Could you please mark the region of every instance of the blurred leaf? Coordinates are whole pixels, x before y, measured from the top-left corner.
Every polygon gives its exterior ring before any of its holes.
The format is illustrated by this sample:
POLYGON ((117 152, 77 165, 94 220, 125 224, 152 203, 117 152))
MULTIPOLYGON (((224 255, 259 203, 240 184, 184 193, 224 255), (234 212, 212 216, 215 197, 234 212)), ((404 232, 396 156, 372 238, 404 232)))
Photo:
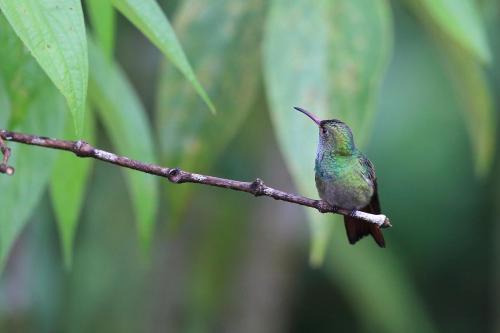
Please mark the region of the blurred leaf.
MULTIPOLYGON (((373 118, 375 97, 388 59, 391 42, 390 25, 390 10, 386 1, 365 2, 360 0, 350 1, 344 0, 311 2, 302 0, 291 3, 284 0, 273 0, 267 22, 263 56, 265 78, 271 109, 271 115, 280 147, 301 194, 311 197, 318 197, 314 184, 314 173, 313 168, 318 137, 317 128, 310 120, 293 110, 292 106, 303 106, 325 119, 338 118, 348 123, 354 131, 358 144, 366 140, 373 118)), ((329 231, 333 216, 325 216, 308 209, 312 223, 312 240, 311 262, 318 265, 322 262, 328 241, 329 231)))
POLYGON ((10 102, 10 120, 6 127, 13 128, 20 124, 24 119, 31 101, 31 92, 39 89, 39 87, 47 83, 46 77, 42 72, 40 67, 14 32, 4 16, 0 13, 0 50, 9 50, 1 53, 0 70, 0 76, 3 82, 5 90, 10 102))
POLYGON ((65 97, 72 115, 77 136, 82 133, 88 77, 88 63, 84 21, 80 0, 36 0, 18 1, 0 0, 0 8, 15 31, 49 77, 65 97))
MULTIPOLYGON (((443 54, 443 62, 454 82, 455 88, 463 104, 464 117, 472 144, 475 157, 475 169, 477 175, 484 176, 490 168, 492 163, 495 143, 495 118, 494 109, 488 82, 479 61, 484 59, 472 53, 463 52, 463 42, 455 40, 439 29, 440 25, 435 19, 430 11, 426 11, 418 6, 412 6, 416 13, 422 20, 426 27, 430 30, 435 42, 443 54)), ((460 11, 476 5, 467 1, 459 5, 460 11)), ((479 16, 476 12, 478 29, 484 35, 484 29, 479 20, 479 16)), ((485 40, 484 45, 488 46, 485 40)), ((474 9, 471 13, 478 10, 474 9)))
MULTIPOLYGON (((162 151, 162 163, 195 171, 206 171, 217 159, 222 150, 237 131, 254 104, 260 84, 259 49, 265 4, 264 0, 240 1, 223 0, 209 1, 188 0, 181 6, 175 19, 175 27, 179 34, 186 42, 185 47, 192 56, 192 64, 200 79, 217 106, 219 110, 215 118, 205 112, 202 104, 171 66, 165 65, 160 77, 157 125, 162 151)), ((170 216, 175 223, 186 202, 186 197, 192 188, 186 187, 169 186, 170 216)))
POLYGON ((137 242, 137 233, 134 227, 133 207, 127 204, 127 190, 122 175, 113 167, 98 167, 103 164, 97 162, 85 205, 86 213, 82 215, 81 229, 79 227, 77 250, 74 254, 73 268, 70 274, 66 274, 65 299, 57 316, 65 321, 59 321, 58 329, 62 332, 82 333, 99 331, 127 333, 157 330, 157 326, 148 330, 144 326, 151 321, 154 305, 148 302, 160 295, 165 295, 161 289, 157 287, 148 261, 144 260, 137 242))
POLYGON ((189 280, 187 299, 187 314, 185 332, 208 332, 213 327, 217 312, 223 304, 232 281, 235 266, 240 262, 242 254, 242 246, 247 235, 245 228, 249 225, 247 217, 251 213, 245 208, 240 207, 241 199, 232 193, 228 192, 221 195, 222 199, 212 200, 212 206, 218 202, 224 202, 224 208, 205 212, 203 219, 203 225, 196 239, 195 256, 192 269, 188 274, 189 280), (245 216, 243 217, 235 221, 235 216, 245 216))
POLYGON ((467 149, 468 138, 465 124, 460 116, 460 96, 454 92, 453 84, 432 41, 409 13, 400 11, 405 19, 398 22, 398 45, 381 93, 375 131, 368 152, 377 169, 383 211, 390 215, 395 227, 388 232, 399 245, 405 248, 404 259, 412 264, 407 268, 420 273, 423 266, 435 265, 432 269, 441 269, 445 257, 462 258, 455 264, 460 267, 464 264, 460 251, 469 254, 472 243, 475 236, 481 238, 481 234, 470 235, 478 226, 467 222, 478 218, 478 212, 483 211, 477 204, 485 201, 483 196, 484 192, 473 176, 472 154, 467 149), (434 261, 428 260, 438 250, 442 260, 434 261), (458 240, 461 244, 460 249, 447 246, 443 244, 455 244, 458 240), (440 185, 429 187, 429 183, 440 185), (406 43, 410 38, 412 43, 406 43))
POLYGON ((457 95, 462 99, 465 122, 472 142, 473 150, 475 157, 475 167, 476 173, 480 176, 485 176, 490 169, 493 161, 494 151, 496 139, 496 119, 491 95, 488 82, 485 77, 482 68, 474 59, 453 46, 449 46, 446 52, 446 58, 445 63, 449 66, 448 71, 454 80, 454 83, 457 90, 457 95))
POLYGON ((465 49, 473 53, 480 61, 491 62, 491 51, 487 41, 485 28, 481 18, 477 2, 473 0, 465 0, 461 1, 451 0, 425 0, 412 3, 416 6, 422 6, 433 22, 446 34, 465 49))
MULTIPOLYGON (((73 243, 81 210, 85 196, 87 184, 93 161, 93 159, 79 158, 69 153, 60 153, 55 164, 50 184, 52 197, 52 202, 57 220, 61 245, 65 264, 67 269, 71 268, 73 252, 73 243)), ((95 125, 93 120, 93 116, 89 110, 85 119, 85 123, 83 140, 91 143, 95 142, 95 125)), ((69 121, 67 123, 64 135, 64 139, 80 139, 74 136, 69 121)))
POLYGON ((188 80, 212 112, 215 113, 215 108, 207 94, 196 77, 172 28, 168 20, 155 0, 112 0, 114 6, 136 26, 140 30, 145 34, 150 41, 158 47, 188 80))
POLYGON ((115 43, 116 21, 116 15, 110 0, 86 0, 86 4, 89 12, 89 17, 92 24, 92 28, 98 43, 101 47, 106 56, 110 59, 112 58, 115 43))
MULTIPOLYGON (((9 121, 9 129, 49 136, 59 136, 63 133, 65 107, 63 99, 33 58, 26 52, 22 43, 4 17, 0 14, 0 50, 10 50, 2 53, 0 64, 0 74, 10 99, 12 114, 16 121, 9 121)), ((0 202, 0 267, 3 268, 12 245, 27 221, 40 198, 51 174, 56 152, 19 144, 9 144, 13 150, 9 163, 15 168, 16 172, 12 177, 0 176, 0 187, 3 193, 0 202)))
MULTIPOLYGON (((51 174, 57 152, 20 144, 12 145, 12 156, 9 163, 16 169, 16 173, 10 177, 0 177, 0 187, 3 193, 0 203, 0 267, 4 267, 9 251, 42 195, 51 174)), ((13 130, 41 135, 60 136, 64 128, 63 124, 65 104, 59 94, 47 81, 45 85, 40 87, 38 91, 32 91, 31 101, 26 119, 19 127, 13 130)))
POLYGON ((327 261, 326 268, 329 273, 339 285, 339 290, 346 294, 346 298, 351 302, 357 313, 363 315, 363 323, 366 328, 365 332, 384 332, 388 333, 411 332, 419 333, 438 332, 430 320, 416 291, 409 285, 411 278, 404 273, 403 268, 390 252, 375 250, 375 245, 367 241, 358 244, 354 247, 350 246, 345 239, 345 235, 339 235, 334 238, 338 241, 331 251, 332 257, 327 261))
POLYGON ((0 128, 5 128, 7 127, 11 111, 10 99, 6 90, 6 88, 1 76, 0 77, 0 128))
MULTIPOLYGON (((128 80, 116 63, 107 61, 101 50, 89 39, 90 70, 89 95, 91 102, 97 106, 98 113, 114 146, 121 155, 151 163, 156 163, 151 129, 145 111, 128 80)), ((150 245, 157 210, 158 190, 158 178, 137 171, 122 169, 125 173, 137 220, 140 239, 145 247, 150 245)))

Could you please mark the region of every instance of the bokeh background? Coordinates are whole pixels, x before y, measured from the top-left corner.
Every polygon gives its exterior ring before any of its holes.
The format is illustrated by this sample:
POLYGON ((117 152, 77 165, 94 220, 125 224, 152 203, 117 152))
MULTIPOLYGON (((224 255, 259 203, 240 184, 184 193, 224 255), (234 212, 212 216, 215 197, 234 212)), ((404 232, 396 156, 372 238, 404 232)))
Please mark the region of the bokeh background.
MULTIPOLYGON (((262 179, 270 186, 315 197, 313 167, 317 136, 313 123, 291 109, 299 104, 324 117, 344 118, 353 128, 356 138, 376 167, 383 210, 395 227, 384 232, 388 248, 380 250, 370 238, 350 247, 341 220, 294 205, 241 193, 190 184, 175 185, 149 177, 142 185, 159 190, 130 197, 127 176, 116 167, 98 162, 92 164, 82 192, 82 207, 74 209, 78 223, 74 241, 61 246, 54 180, 32 200, 29 194, 8 193, 6 176, 2 176, 0 201, 19 203, 17 212, 27 216, 8 254, 0 281, 0 331, 11 332, 500 332, 499 308, 500 168, 497 146, 499 67, 498 62, 500 21, 497 1, 334 1, 190 0, 158 2, 171 22, 195 72, 217 109, 215 117, 181 74, 135 26, 117 13, 115 37, 98 37, 85 0, 83 8, 97 49, 108 49, 109 62, 132 84, 128 88, 139 100, 116 93, 101 97, 107 86, 119 86, 104 69, 92 78, 92 66, 107 67, 106 59, 91 60, 89 119, 94 118, 90 142, 105 149, 126 151, 134 137, 151 136, 154 159, 168 166, 240 180, 262 179), (127 117, 119 112, 137 102, 144 111, 148 133, 124 133, 112 126, 127 117), (147 211, 157 204, 151 235, 137 224, 137 206, 147 211), (71 268, 64 259, 63 246, 73 248, 71 268)), ((0 40, 1 83, 12 89, 9 59, 29 56, 2 17, 0 40)), ((53 180, 60 174, 44 164, 51 152, 12 143, 13 155, 35 150, 40 164, 17 166, 15 177, 23 177, 23 171, 46 169, 53 180)), ((48 126, 43 134, 15 119, 17 95, 0 105, 13 107, 8 125, 40 134, 71 138, 48 126)), ((17 75, 29 82, 34 81, 31 67, 17 75)), ((140 148, 130 157, 151 160, 140 148)), ((47 111, 37 104, 39 109, 26 111, 28 116, 47 111)), ((77 164, 84 162, 69 156, 77 164)))

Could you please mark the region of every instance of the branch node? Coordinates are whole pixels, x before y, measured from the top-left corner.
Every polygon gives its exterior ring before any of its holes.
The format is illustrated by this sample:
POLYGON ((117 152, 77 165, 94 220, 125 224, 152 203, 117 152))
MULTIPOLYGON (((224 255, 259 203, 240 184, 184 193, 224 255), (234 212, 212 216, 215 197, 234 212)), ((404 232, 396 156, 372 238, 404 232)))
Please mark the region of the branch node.
POLYGON ((325 201, 321 200, 316 200, 315 202, 315 206, 316 206, 319 212, 324 213, 337 212, 337 209, 325 201))
POLYGON ((174 168, 169 170, 167 176, 170 181, 174 183, 180 183, 182 182, 181 171, 179 168, 174 168))
POLYGON ((251 187, 254 196, 261 196, 265 194, 264 192, 265 186, 263 182, 260 178, 256 178, 255 181, 252 182, 251 187))
POLYGON ((0 149, 2 154, 5 155, 7 154, 10 155, 11 149, 9 147, 5 146, 1 146, 0 149))
POLYGON ((81 140, 77 140, 73 145, 72 149, 76 156, 81 157, 87 157, 92 156, 93 151, 94 151, 93 147, 86 142, 81 140))

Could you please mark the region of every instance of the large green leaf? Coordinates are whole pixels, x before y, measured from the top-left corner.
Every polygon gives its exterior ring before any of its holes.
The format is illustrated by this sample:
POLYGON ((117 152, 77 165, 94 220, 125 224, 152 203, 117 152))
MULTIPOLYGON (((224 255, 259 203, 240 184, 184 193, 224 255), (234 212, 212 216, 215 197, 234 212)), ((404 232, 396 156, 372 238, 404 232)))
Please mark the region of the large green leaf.
POLYGON ((414 5, 423 7, 431 19, 441 30, 464 48, 468 50, 481 60, 487 62, 491 61, 491 53, 489 45, 487 41, 485 27, 482 21, 476 0, 464 0, 460 1, 452 0, 427 0, 417 1, 413 0, 414 5))
MULTIPOLYGON (((169 166, 178 166, 189 170, 206 171, 217 158, 224 147, 237 131, 254 104, 260 86, 259 49, 264 12, 265 2, 261 0, 243 1, 222 0, 210 1, 189 0, 183 3, 175 19, 175 27, 179 34, 186 42, 185 47, 192 56, 192 64, 218 109, 218 114, 214 117, 204 111, 204 106, 172 67, 165 64, 160 77, 159 94, 157 113, 158 117, 157 128, 162 151, 162 162, 169 166)), ((190 188, 186 186, 174 187, 168 196, 171 206, 170 214, 175 220, 190 188)))
POLYGON ((151 42, 157 46, 182 73, 188 80, 208 106, 211 111, 215 113, 215 109, 210 99, 196 77, 172 28, 168 20, 155 0, 112 0, 114 6, 124 15, 140 30, 148 37, 151 42))
MULTIPOLYGON (((120 154, 136 159, 152 163, 156 162, 151 129, 146 116, 146 112, 140 102, 134 90, 117 64, 106 59, 102 51, 89 39, 90 70, 89 95, 91 102, 96 105, 99 115, 114 146, 120 154)), ((158 204, 158 178, 140 172, 124 169, 136 216, 140 238, 144 245, 149 246, 154 226, 158 204)))
MULTIPOLYGON (((17 144, 12 144, 12 156, 9 162, 16 170, 15 174, 10 177, 3 175, 0 179, 0 187, 3 192, 0 202, 0 267, 4 266, 9 251, 42 195, 51 174, 57 152, 49 150, 17 144)), ((32 91, 31 100, 27 116, 22 124, 14 129, 23 132, 51 136, 60 136, 64 127, 64 102, 58 93, 47 81, 46 86, 37 91, 32 91)))
MULTIPOLYGON (((0 50, 6 50, 10 52, 2 52, 2 61, 0 61, 0 77, 4 84, 6 94, 10 101, 11 118, 8 128, 34 134, 59 137, 64 129, 64 100, 35 61, 29 54, 4 17, 0 14, 0 50)), ((27 221, 42 195, 51 173, 56 152, 34 147, 11 143, 12 153, 9 163, 17 170, 13 176, 0 175, 0 187, 2 191, 2 197, 0 201, 0 268, 4 266, 9 252, 14 242, 27 221)))
POLYGON ((86 0, 86 4, 89 12, 90 19, 94 33, 99 44, 108 58, 112 58, 115 43, 116 21, 116 16, 115 11, 111 3, 111 0, 86 0))
MULTIPOLYGON (((318 114, 322 119, 339 118, 351 125, 358 143, 365 140, 373 118, 374 102, 388 57, 391 43, 389 9, 386 1, 341 0, 312 2, 304 0, 295 1, 291 3, 285 0, 273 0, 267 22, 263 53, 265 80, 270 101, 271 114, 280 147, 286 159, 288 166, 301 193, 311 197, 317 197, 314 181, 313 167, 317 142, 318 130, 311 121, 293 110, 292 106, 302 106, 318 114)), ((329 230, 333 217, 319 214, 308 209, 312 222, 313 237, 311 259, 316 265, 321 262, 327 245, 329 230)))
POLYGON ((3 126, 10 129, 14 128, 24 121, 29 107, 32 101, 32 91, 38 91, 42 85, 50 84, 50 81, 47 82, 46 77, 41 70, 38 64, 13 30, 4 16, 0 13, 0 48, 1 52, 0 71, 0 76, 10 103, 10 118, 8 124, 3 126))
POLYGON ((83 15, 80 0, 28 0, 22 1, 0 0, 0 8, 15 31, 49 77, 65 97, 72 115, 77 135, 81 134, 83 123, 87 90, 88 70, 87 48, 83 15))
MULTIPOLYGON (((87 184, 93 160, 80 158, 68 153, 61 153, 57 158, 51 180, 50 186, 54 210, 57 220, 62 251, 65 265, 69 269, 72 263, 73 249, 73 244, 80 213, 85 196, 87 184)), ((85 125, 82 139, 91 143, 95 142, 93 115, 88 111, 85 120, 85 125)), ((64 135, 64 139, 79 139, 74 136, 70 126, 70 121, 67 124, 64 135)))

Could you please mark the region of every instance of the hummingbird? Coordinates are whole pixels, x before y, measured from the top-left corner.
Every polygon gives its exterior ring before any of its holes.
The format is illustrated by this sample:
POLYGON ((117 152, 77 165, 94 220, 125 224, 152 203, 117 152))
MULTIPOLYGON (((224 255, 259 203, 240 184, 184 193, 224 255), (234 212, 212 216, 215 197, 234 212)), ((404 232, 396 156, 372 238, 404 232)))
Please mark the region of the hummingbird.
MULTIPOLYGON (((319 129, 319 140, 315 162, 315 182, 320 198, 334 207, 352 211, 359 210, 377 215, 381 213, 377 189, 377 181, 373 164, 355 145, 351 129, 343 122, 337 119, 321 120, 309 111, 299 107, 293 107, 298 111, 303 113, 315 122, 319 129)), ((385 247, 385 241, 381 229, 377 225, 357 219, 351 216, 344 216, 344 222, 349 243, 354 244, 363 237, 371 234, 376 243, 381 247, 385 247)))

